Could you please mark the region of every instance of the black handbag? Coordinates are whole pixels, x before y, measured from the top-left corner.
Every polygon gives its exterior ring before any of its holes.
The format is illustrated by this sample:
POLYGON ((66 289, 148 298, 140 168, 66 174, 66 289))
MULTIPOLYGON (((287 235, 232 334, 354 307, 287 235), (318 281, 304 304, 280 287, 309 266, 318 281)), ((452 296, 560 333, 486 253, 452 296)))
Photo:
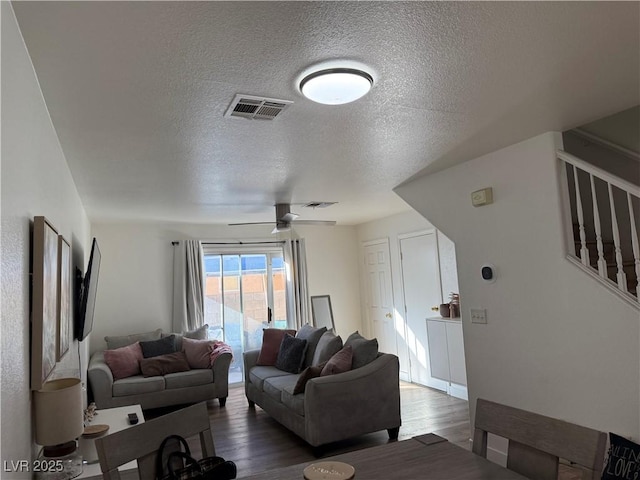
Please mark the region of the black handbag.
POLYGON ((177 435, 172 435, 164 439, 158 451, 156 463, 157 480, 232 480, 236 478, 237 470, 235 463, 218 456, 207 457, 200 460, 193 458, 186 440, 182 437, 177 435), (181 446, 181 450, 172 452, 167 455, 165 451, 168 445, 171 441, 178 442, 181 446))

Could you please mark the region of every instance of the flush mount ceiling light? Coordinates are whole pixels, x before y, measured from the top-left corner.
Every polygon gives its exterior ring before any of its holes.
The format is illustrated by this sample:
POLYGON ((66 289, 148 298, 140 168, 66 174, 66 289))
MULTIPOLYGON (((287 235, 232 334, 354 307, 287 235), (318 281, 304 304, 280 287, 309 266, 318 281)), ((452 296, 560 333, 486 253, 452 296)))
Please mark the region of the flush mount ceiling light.
POLYGON ((360 98, 369 92, 373 84, 373 79, 371 75, 362 70, 350 68, 332 68, 314 72, 304 77, 300 83, 300 89, 304 96, 318 103, 330 105, 339 105, 352 102, 360 98))

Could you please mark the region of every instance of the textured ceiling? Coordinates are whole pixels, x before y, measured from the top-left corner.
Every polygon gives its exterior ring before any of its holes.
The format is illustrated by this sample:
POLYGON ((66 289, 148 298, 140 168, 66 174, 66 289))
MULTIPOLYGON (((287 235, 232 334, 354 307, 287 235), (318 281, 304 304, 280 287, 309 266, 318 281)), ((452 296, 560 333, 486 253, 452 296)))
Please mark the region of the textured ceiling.
POLYGON ((546 131, 572 128, 639 104, 640 4, 599 2, 477 2, 46 2, 12 2, 59 138, 87 212, 92 220, 171 220, 206 223, 272 220, 275 202, 339 201, 327 210, 292 209, 307 219, 335 219, 341 224, 354 224, 395 213, 408 208, 391 190, 414 174, 432 172, 546 131), (374 89, 362 100, 342 106, 321 106, 301 97, 296 81, 311 66, 339 59, 352 60, 369 66, 375 77, 374 89), (273 122, 223 117, 225 110, 237 92, 293 100, 294 104, 273 122))

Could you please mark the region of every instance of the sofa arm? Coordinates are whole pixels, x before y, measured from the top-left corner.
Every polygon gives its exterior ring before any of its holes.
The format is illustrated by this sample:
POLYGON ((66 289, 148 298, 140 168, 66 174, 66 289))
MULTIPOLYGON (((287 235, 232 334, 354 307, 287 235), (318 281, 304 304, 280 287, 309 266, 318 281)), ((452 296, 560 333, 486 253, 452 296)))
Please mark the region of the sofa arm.
POLYGON ((243 359, 244 365, 245 377, 248 377, 248 373, 257 363, 258 357, 259 359, 260 349, 253 350, 248 350, 243 353, 243 359))
POLYGON ((306 386, 304 403, 307 441, 314 446, 349 437, 384 429, 393 429, 401 426, 399 379, 399 362, 397 356, 390 354, 382 354, 372 362, 360 368, 339 374, 320 377, 309 380, 306 386), (327 413, 329 408, 331 413, 327 413))
POLYGON ((113 382, 114 382, 113 374, 105 361, 103 351, 99 351, 92 355, 89 363, 87 376, 91 389, 93 395, 93 399, 96 404, 97 408, 110 408, 111 404, 113 382))
POLYGON ((232 353, 222 353, 216 358, 211 367, 213 372, 214 385, 216 398, 226 398, 228 395, 228 389, 229 371, 232 358, 232 353))

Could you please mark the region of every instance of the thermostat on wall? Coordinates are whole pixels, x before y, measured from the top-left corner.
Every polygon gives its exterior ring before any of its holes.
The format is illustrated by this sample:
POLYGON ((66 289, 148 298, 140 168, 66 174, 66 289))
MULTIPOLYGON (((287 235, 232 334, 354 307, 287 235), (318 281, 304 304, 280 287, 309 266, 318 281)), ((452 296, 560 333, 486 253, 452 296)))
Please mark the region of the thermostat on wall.
POLYGON ((472 192, 471 197, 473 206, 480 206, 489 204, 493 203, 493 197, 492 188, 488 187, 483 189, 472 192))
POLYGON ((496 270, 494 265, 490 264, 484 264, 481 268, 481 274, 483 281, 488 282, 486 283, 491 283, 495 282, 496 278, 496 270))

